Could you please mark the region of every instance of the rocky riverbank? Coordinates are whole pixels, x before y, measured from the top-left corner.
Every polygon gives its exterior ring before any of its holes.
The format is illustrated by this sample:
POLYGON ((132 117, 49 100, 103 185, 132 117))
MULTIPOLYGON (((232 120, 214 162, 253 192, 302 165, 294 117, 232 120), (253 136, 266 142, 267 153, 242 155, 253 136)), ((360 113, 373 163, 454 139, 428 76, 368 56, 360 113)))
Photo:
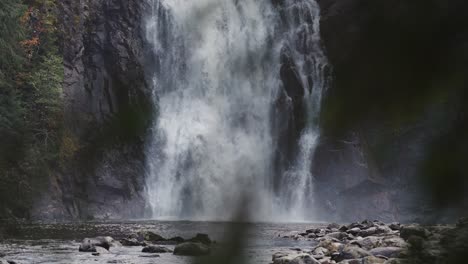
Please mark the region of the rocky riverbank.
POLYGON ((460 261, 465 259, 463 255, 468 251, 468 218, 458 220, 457 225, 446 225, 424 226, 417 224, 402 225, 398 223, 385 224, 379 221, 365 221, 346 225, 330 224, 325 228, 308 229, 301 233, 283 237, 288 239, 317 241, 316 247, 308 249, 297 248, 275 253, 272 258, 273 264, 329 264, 333 263, 350 264, 362 264, 381 263, 388 264, 411 263, 465 263, 460 261))
POLYGON ((462 263, 468 250, 468 219, 461 219, 457 224, 424 226, 417 224, 384 223, 379 221, 365 221, 343 225, 337 224, 278 223, 234 224, 214 222, 160 222, 156 221, 146 222, 43 224, 31 226, 18 226, 15 233, 5 234, 4 239, 0 241, 0 261, 22 264, 31 263, 82 264, 91 263, 129 263, 149 264, 155 261, 167 264, 181 264, 192 263, 195 257, 203 256, 202 261, 219 263, 222 258, 224 263, 239 263, 239 261, 225 262, 226 258, 243 255, 242 263, 269 264, 314 264, 323 263, 360 264, 381 263, 393 264, 404 263, 441 263, 462 263), (237 232, 232 233, 233 227, 237 232))

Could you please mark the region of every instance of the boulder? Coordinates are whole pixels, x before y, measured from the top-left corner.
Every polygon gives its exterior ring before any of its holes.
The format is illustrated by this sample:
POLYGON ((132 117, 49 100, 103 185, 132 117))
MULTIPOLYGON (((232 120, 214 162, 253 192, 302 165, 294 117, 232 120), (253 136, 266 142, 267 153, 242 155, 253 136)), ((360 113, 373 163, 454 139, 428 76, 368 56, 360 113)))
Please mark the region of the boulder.
POLYGON ((325 239, 319 242, 318 247, 320 247, 324 248, 330 252, 330 253, 337 252, 343 247, 343 244, 339 243, 334 240, 329 238, 325 238, 325 239))
POLYGON ((108 237, 99 236, 101 237, 91 238, 85 238, 80 245, 79 250, 79 251, 84 252, 96 252, 96 247, 101 247, 109 251, 110 247, 114 247, 121 246, 120 242, 116 241, 111 237, 106 236, 108 237))
POLYGON ((332 223, 328 225, 327 228, 327 229, 331 229, 329 230, 334 229, 339 229, 341 226, 339 224, 335 223, 332 223))
POLYGON ((322 255, 326 256, 330 254, 329 250, 323 247, 316 247, 312 252, 313 255, 322 255))
POLYGON ((186 242, 179 244, 175 247, 174 251, 174 255, 195 256, 208 255, 210 252, 210 248, 206 245, 202 243, 194 242, 186 242))
POLYGON ((347 233, 341 232, 332 232, 334 233, 330 233, 325 236, 333 238, 340 240, 342 240, 347 237, 347 233))
POLYGON ((386 237, 382 239, 381 244, 382 246, 389 247, 397 247, 404 248, 408 247, 408 243, 404 241, 401 237, 392 236, 390 237, 386 237))
POLYGON ((348 233, 354 235, 356 235, 361 232, 361 229, 358 227, 353 227, 355 228, 351 228, 346 231, 348 233))
POLYGON ((361 260, 361 264, 376 264, 383 263, 387 260, 386 259, 380 258, 373 256, 370 256, 366 257, 361 260))
POLYGON ((377 227, 376 234, 386 234, 391 233, 394 231, 391 228, 385 225, 381 225, 377 227))
POLYGON ((346 245, 339 253, 332 256, 332 259, 338 262, 345 260, 356 259, 360 259, 367 256, 371 256, 371 253, 357 246, 351 245, 346 245))
POLYGON ((400 256, 400 255, 404 250, 403 248, 395 247, 380 247, 370 250, 370 252, 371 254, 375 256, 383 256, 387 258, 396 258, 400 256))
POLYGON ((369 250, 380 246, 381 244, 381 238, 374 236, 368 236, 368 237, 358 240, 354 240, 350 243, 356 245, 357 245, 367 250, 369 250))
POLYGON ((319 264, 321 263, 311 256, 307 254, 291 254, 293 255, 289 255, 276 258, 273 260, 273 264, 319 264))
POLYGON ((357 234, 360 236, 365 237, 373 235, 377 233, 377 228, 375 227, 369 227, 369 228, 362 230, 357 234))
POLYGON ((173 251, 165 247, 153 245, 150 245, 145 247, 142 250, 143 253, 170 253, 173 251))
POLYGON ((399 231, 401 226, 400 223, 396 222, 394 222, 390 224, 389 227, 391 229, 395 231, 399 231))
POLYGON ((273 254, 272 256, 272 260, 274 263, 275 259, 276 259, 288 256, 290 254, 286 252, 277 252, 273 254))
POLYGON ((80 252, 97 252, 96 247, 94 244, 92 244, 91 240, 85 240, 80 244, 79 249, 80 252))
POLYGON ((175 236, 177 237, 174 237, 167 239, 167 241, 177 243, 175 244, 179 244, 185 242, 185 239, 179 236, 175 236))
POLYGON ((146 246, 146 242, 142 241, 137 240, 139 239, 133 238, 124 238, 126 239, 121 239, 120 242, 123 246, 146 246))
POLYGON ((149 231, 140 231, 142 232, 138 232, 138 240, 144 240, 152 242, 157 242, 163 241, 167 240, 163 237, 153 232, 149 231))
POLYGON ((410 264, 410 262, 405 261, 402 259, 396 258, 392 258, 387 260, 383 263, 386 264, 401 264, 406 263, 410 264))
POLYGON ((400 230, 400 235, 403 239, 407 240, 409 237, 414 236, 418 236, 424 238, 426 238, 428 234, 428 231, 424 228, 421 226, 417 224, 412 224, 410 225, 406 225, 401 227, 400 230))
POLYGON ((212 241, 207 234, 205 234, 197 233, 196 236, 188 240, 190 242, 203 243, 201 244, 209 245, 213 242, 212 241))

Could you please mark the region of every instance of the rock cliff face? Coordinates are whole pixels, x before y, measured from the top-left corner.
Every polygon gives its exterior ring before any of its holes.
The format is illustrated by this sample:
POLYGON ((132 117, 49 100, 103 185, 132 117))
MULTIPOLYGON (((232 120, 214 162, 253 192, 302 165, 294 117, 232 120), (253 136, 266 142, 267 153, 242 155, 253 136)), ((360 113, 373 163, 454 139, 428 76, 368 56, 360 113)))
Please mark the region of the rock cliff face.
POLYGON ((333 215, 338 220, 351 221, 361 218, 379 218, 386 221, 397 220, 405 221, 430 220, 430 216, 441 217, 444 212, 434 210, 432 202, 422 188, 429 180, 429 175, 420 175, 431 144, 450 128, 454 115, 444 91, 456 90, 464 86, 456 84, 464 79, 461 73, 466 64, 465 54, 468 37, 464 15, 468 5, 462 1, 413 1, 319 0, 322 13, 321 29, 322 39, 334 72, 333 85, 327 95, 323 114, 324 130, 321 143, 315 157, 314 174, 317 178, 317 196, 323 203, 323 215, 333 215))
POLYGON ((144 64, 149 61, 145 53, 144 33, 141 21, 145 7, 145 1, 120 0, 89 0, 75 1, 67 0, 61 2, 60 8, 65 70, 65 108, 66 135, 73 162, 66 162, 60 173, 51 177, 50 190, 36 207, 34 214, 37 218, 129 218, 141 217, 144 210, 144 202, 142 195, 144 184, 144 170, 142 145, 147 127, 151 118, 150 90, 144 74, 144 64))

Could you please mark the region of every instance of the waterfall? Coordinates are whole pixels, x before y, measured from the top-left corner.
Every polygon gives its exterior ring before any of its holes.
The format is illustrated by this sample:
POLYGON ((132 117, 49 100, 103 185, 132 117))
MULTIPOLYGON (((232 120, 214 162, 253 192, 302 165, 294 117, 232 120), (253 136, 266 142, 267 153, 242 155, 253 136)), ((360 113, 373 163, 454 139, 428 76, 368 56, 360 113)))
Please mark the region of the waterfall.
POLYGON ((157 58, 154 66, 153 85, 154 99, 157 113, 147 145, 147 158, 148 170, 146 190, 153 218, 229 220, 247 196, 249 213, 255 220, 271 220, 280 219, 278 214, 285 215, 292 213, 299 218, 297 211, 311 209, 306 206, 313 193, 312 178, 310 171, 312 156, 318 136, 317 119, 320 107, 321 90, 325 86, 323 69, 326 61, 320 46, 318 6, 312 0, 285 1, 284 12, 289 13, 285 22, 279 14, 279 10, 268 1, 248 0, 149 0, 151 5, 151 14, 147 22, 147 37, 157 58), (300 140, 296 161, 283 175, 284 189, 274 192, 272 186, 272 164, 276 149, 271 126, 273 105, 281 91, 280 60, 282 49, 286 44, 292 47, 294 60, 306 91, 304 98, 309 120, 300 140))
POLYGON ((328 61, 321 47, 320 28, 320 9, 316 1, 306 0, 300 1, 286 0, 284 6, 283 20, 287 30, 283 37, 285 45, 289 47, 290 54, 296 66, 305 93, 303 99, 305 107, 306 123, 305 127, 301 134, 298 144, 298 153, 290 168, 285 171, 282 178, 280 193, 277 198, 280 205, 278 216, 282 218, 299 220, 314 219, 313 176, 311 172, 314 153, 319 139, 319 132, 318 122, 323 91, 327 86, 327 77, 326 72, 328 65, 328 61))

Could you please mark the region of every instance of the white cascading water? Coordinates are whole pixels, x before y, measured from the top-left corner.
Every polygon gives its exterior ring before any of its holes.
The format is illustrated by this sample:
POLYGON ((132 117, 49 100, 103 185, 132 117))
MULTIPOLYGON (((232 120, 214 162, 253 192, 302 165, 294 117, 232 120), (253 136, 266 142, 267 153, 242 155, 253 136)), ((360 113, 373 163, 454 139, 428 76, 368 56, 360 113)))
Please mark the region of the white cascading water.
POLYGON ((280 206, 278 217, 285 221, 292 219, 297 220, 312 220, 314 216, 314 206, 312 165, 313 157, 319 138, 319 132, 318 121, 323 91, 327 86, 327 79, 326 70, 328 66, 328 61, 321 47, 320 26, 320 9, 317 3, 312 0, 297 1, 289 0, 285 3, 284 17, 286 28, 285 40, 290 49, 290 55, 295 63, 299 75, 305 91, 304 100, 306 111, 307 122, 299 140, 297 157, 290 168, 283 174, 280 192, 277 199, 280 206))
POLYGON ((269 1, 247 0, 149 0, 152 7, 152 14, 147 23, 147 35, 157 57, 154 73, 154 99, 157 106, 157 115, 147 147, 148 174, 146 188, 153 219, 230 220, 247 196, 249 214, 253 220, 305 220, 310 217, 313 189, 310 167, 318 135, 317 119, 320 108, 320 98, 325 85, 323 69, 327 62, 320 47, 319 22, 319 7, 311 0, 286 0, 285 11, 288 15, 287 22, 282 21, 277 9, 269 1), (275 194, 272 187, 272 165, 275 148, 271 128, 272 108, 281 88, 280 69, 281 49, 288 44, 293 51, 292 56, 307 91, 305 97, 309 120, 300 140, 300 149, 294 164, 283 176, 281 190, 275 194))

